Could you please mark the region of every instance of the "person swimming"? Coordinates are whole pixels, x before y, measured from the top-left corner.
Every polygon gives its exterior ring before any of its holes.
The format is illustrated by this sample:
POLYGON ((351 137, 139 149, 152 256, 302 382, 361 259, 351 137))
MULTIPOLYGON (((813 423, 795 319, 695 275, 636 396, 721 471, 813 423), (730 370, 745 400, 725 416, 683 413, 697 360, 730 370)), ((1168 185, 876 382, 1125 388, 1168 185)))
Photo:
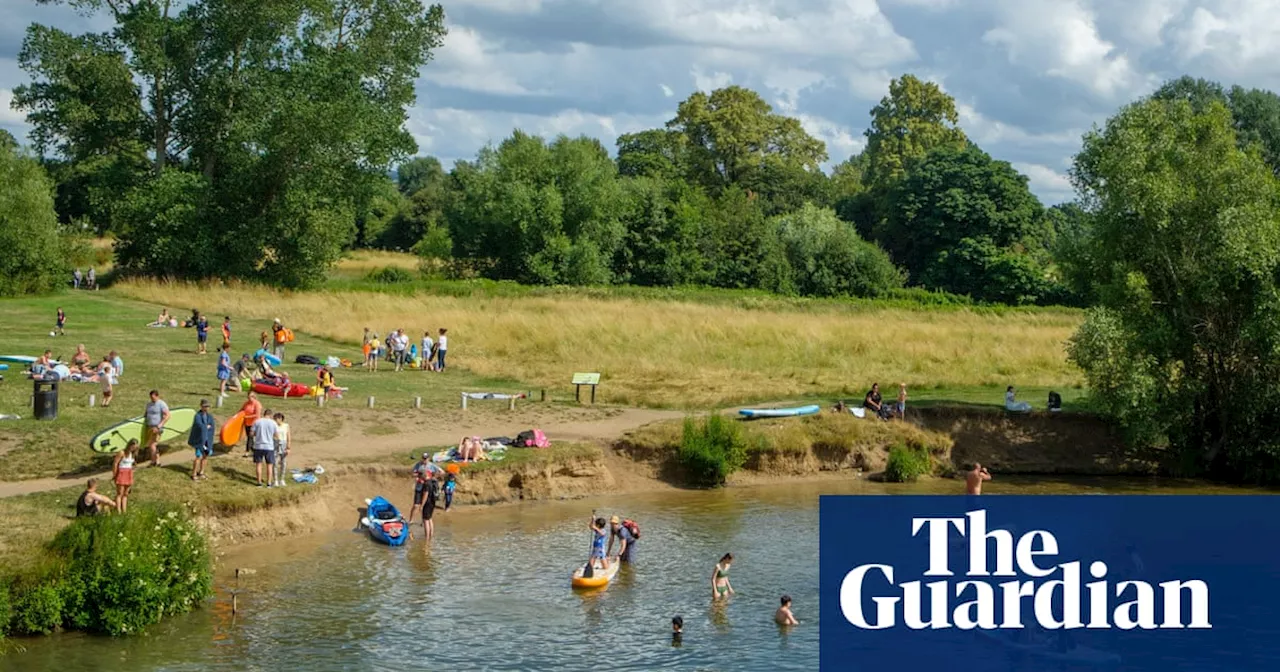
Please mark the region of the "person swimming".
POLYGON ((716 565, 713 575, 713 600, 719 600, 735 593, 728 578, 729 571, 733 561, 733 555, 727 552, 716 565))
POLYGON ((677 615, 672 618, 672 632, 671 636, 672 640, 672 647, 680 647, 682 643, 683 627, 683 616, 677 615))
POLYGON ((798 621, 791 610, 792 598, 788 595, 783 595, 780 599, 780 607, 776 610, 774 619, 777 624, 784 626, 797 625, 798 621))

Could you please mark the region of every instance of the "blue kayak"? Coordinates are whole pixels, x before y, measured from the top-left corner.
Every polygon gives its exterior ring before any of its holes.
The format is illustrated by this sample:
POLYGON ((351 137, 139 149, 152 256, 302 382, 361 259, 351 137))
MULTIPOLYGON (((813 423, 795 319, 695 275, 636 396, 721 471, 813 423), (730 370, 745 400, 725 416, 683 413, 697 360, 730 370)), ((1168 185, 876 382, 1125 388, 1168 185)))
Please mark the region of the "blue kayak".
POLYGON ((262 357, 273 367, 280 366, 282 362, 281 359, 268 351, 264 349, 260 349, 255 352, 254 357, 255 361, 258 357, 262 357))
POLYGON ((402 546, 407 539, 409 531, 407 524, 396 507, 383 497, 379 496, 367 501, 367 508, 366 517, 361 521, 368 530, 371 537, 375 540, 391 546, 402 546))
POLYGON ((799 407, 771 409, 743 409, 739 411, 739 414, 746 418, 769 418, 803 416, 817 414, 821 410, 819 404, 799 407))

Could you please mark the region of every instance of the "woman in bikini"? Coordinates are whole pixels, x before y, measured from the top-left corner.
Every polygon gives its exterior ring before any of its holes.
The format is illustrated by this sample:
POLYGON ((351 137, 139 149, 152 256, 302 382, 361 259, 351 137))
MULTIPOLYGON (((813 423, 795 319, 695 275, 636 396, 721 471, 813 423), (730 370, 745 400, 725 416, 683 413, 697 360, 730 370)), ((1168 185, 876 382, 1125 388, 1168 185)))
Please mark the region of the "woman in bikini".
POLYGON ((734 594, 734 591, 729 580, 728 574, 733 561, 733 557, 731 553, 726 553, 716 565, 712 580, 713 594, 713 601, 722 599, 726 599, 728 595, 734 594))
POLYGON ((123 451, 117 455, 113 464, 113 481, 116 487, 117 494, 116 501, 118 511, 123 514, 127 511, 129 492, 133 483, 134 468, 136 459, 135 455, 139 444, 138 440, 131 439, 123 451))
POLYGON ((84 343, 76 345, 76 351, 72 359, 72 370, 76 372, 91 375, 93 374, 93 369, 91 366, 91 357, 87 354, 84 343))

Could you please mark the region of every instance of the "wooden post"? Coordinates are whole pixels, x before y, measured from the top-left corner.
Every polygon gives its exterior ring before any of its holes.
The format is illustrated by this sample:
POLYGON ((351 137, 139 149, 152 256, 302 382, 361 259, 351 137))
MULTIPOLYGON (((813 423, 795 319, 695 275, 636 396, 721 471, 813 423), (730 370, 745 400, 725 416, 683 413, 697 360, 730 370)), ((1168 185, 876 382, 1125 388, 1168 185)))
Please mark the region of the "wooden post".
POLYGON ((414 397, 413 406, 414 409, 421 409, 422 399, 419 395, 418 397, 414 397))
POLYGON ((215 408, 223 408, 224 399, 221 393, 215 397, 215 408))
POLYGON ((510 411, 514 411, 516 407, 516 399, 514 396, 509 399, 509 409, 510 411))
POLYGON ((92 408, 93 407, 95 406, 96 400, 95 395, 91 393, 88 397, 88 406, 92 408))
POLYGON ((375 404, 375 400, 374 396, 369 396, 367 402, 368 409, 369 408, 374 408, 375 404))
POLYGON ((540 401, 545 402, 546 400, 546 390, 542 388, 540 395, 540 401))
POLYGON ((322 393, 316 397, 316 403, 317 407, 322 407, 324 406, 327 394, 322 393))
POLYGON ((596 401, 596 391, 597 385, 592 384, 591 387, 591 404, 594 405, 596 401))
POLYGON ((468 398, 466 393, 461 393, 461 406, 462 410, 467 410, 468 406, 468 398))

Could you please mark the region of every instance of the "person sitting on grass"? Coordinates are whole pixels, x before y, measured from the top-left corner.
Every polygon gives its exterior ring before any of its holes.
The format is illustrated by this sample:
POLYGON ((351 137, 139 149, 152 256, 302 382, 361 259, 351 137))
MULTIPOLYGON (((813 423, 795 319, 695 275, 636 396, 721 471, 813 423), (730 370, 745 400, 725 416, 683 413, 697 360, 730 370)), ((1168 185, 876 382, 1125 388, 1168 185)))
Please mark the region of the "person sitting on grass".
POLYGON ((867 409, 875 413, 878 418, 888 420, 892 415, 892 411, 883 404, 882 396, 879 389, 878 383, 874 383, 865 397, 863 406, 867 409))
POLYGON ((464 437, 460 443, 457 452, 458 460, 462 462, 476 462, 486 458, 483 448, 483 441, 478 437, 464 437))
POLYGON ((116 502, 96 491, 98 480, 90 477, 87 481, 85 490, 79 497, 76 504, 76 517, 93 516, 103 513, 103 507, 116 508, 116 502))
POLYGON ((162 308, 162 309, 158 316, 156 321, 146 326, 151 327, 165 327, 169 326, 170 320, 170 316, 166 308, 162 308))
POLYGON ((1007 389, 1005 395, 1005 407, 1007 411, 1022 413, 1029 412, 1032 408, 1030 403, 1026 402, 1020 402, 1016 400, 1015 389, 1011 384, 1007 389))
POLYGON ((91 375, 94 373, 90 357, 87 353, 84 344, 78 344, 72 359, 72 366, 70 367, 73 372, 91 375))
POLYGON ((260 355, 257 359, 258 370, 258 374, 261 379, 276 387, 283 387, 290 384, 287 374, 279 373, 275 372, 265 357, 260 355))

